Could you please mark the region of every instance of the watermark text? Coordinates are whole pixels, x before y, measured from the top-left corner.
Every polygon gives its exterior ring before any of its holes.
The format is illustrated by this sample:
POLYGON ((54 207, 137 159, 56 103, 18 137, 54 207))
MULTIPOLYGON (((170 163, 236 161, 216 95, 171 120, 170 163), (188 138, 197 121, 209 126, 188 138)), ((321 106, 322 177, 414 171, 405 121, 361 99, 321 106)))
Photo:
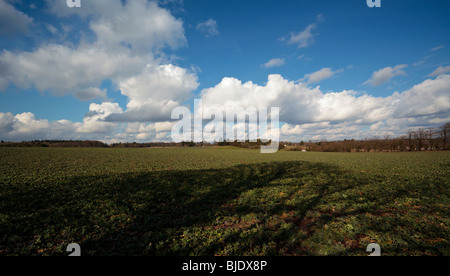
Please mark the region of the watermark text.
POLYGON ((245 108, 237 106, 229 107, 210 107, 204 108, 201 100, 194 100, 194 112, 193 117, 188 107, 178 107, 173 110, 171 116, 172 120, 180 120, 172 127, 171 138, 175 143, 191 141, 198 143, 204 142, 211 143, 223 141, 234 141, 243 142, 247 141, 254 142, 258 140, 265 142, 270 142, 270 145, 261 145, 261 153, 274 153, 278 151, 280 134, 279 121, 279 107, 249 107, 245 108))
POLYGON ((381 0, 367 0, 367 6, 371 8, 376 7, 380 8, 381 6, 381 0))
POLYGON ((81 0, 67 0, 67 6, 71 8, 75 8, 74 7, 80 8, 81 6, 81 0))

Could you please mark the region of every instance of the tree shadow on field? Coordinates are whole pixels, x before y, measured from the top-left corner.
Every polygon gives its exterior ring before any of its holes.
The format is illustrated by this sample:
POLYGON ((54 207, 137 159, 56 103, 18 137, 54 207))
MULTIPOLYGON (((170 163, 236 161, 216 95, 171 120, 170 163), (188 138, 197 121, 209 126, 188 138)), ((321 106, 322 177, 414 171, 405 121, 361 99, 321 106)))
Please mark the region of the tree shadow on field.
MULTIPOLYGON (((304 240, 315 233, 324 230, 329 223, 342 216, 357 215, 366 212, 364 208, 353 210, 349 213, 317 212, 318 204, 334 204, 331 195, 361 186, 370 185, 372 181, 358 179, 334 166, 321 163, 295 162, 274 162, 238 166, 221 169, 132 173, 82 177, 77 177, 58 183, 36 183, 23 189, 0 193, 0 205, 4 218, 0 223, 0 255, 68 255, 65 251, 67 245, 73 242, 80 243, 83 255, 185 255, 307 255, 316 252, 304 245, 304 240)), ((331 237, 323 236, 324 243, 331 237)))
MULTIPOLYGON (((111 186, 118 188, 123 196, 116 199, 116 204, 136 204, 140 207, 132 211, 133 222, 122 229, 85 242, 83 247, 96 249, 91 254, 133 255, 148 255, 209 256, 218 254, 233 255, 254 255, 252 247, 264 247, 276 231, 266 225, 272 217, 295 211, 295 218, 291 218, 298 228, 303 228, 312 233, 313 226, 305 222, 309 211, 315 208, 329 189, 334 192, 348 188, 344 183, 332 189, 336 176, 340 172, 338 168, 326 164, 299 162, 274 162, 249 165, 241 165, 224 169, 162 172, 127 175, 111 186), (297 191, 304 190, 308 195, 290 204, 286 204, 286 198, 278 198, 282 190, 297 191), (222 249, 229 244, 233 244, 233 250, 226 252, 222 249), (316 179, 320 173, 321 179, 316 179)), ((262 254, 276 254, 276 252, 262 252, 262 254)))

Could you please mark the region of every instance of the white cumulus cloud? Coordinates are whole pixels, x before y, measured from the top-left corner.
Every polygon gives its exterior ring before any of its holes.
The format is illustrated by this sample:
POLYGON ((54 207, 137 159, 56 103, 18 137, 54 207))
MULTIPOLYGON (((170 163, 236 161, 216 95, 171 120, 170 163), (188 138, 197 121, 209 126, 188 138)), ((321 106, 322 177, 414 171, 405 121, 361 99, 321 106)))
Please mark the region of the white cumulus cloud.
POLYGON ((430 77, 439 76, 437 75, 445 74, 450 72, 450 66, 444 66, 446 67, 440 66, 439 67, 435 69, 432 73, 429 74, 430 77))
POLYGON ((370 79, 365 82, 364 84, 369 84, 373 86, 379 86, 388 82, 393 78, 397 76, 407 76, 406 72, 402 71, 408 66, 405 64, 401 64, 403 65, 398 65, 394 67, 386 67, 378 70, 373 73, 370 79))
MULTIPOLYGON (((287 123, 282 129, 285 134, 292 135, 315 131, 321 127, 329 128, 325 131, 316 132, 326 138, 351 137, 354 130, 356 137, 362 137, 369 134, 359 129, 363 127, 393 119, 399 120, 415 118, 414 123, 419 121, 423 124, 430 124, 450 119, 450 75, 442 75, 435 79, 428 79, 408 90, 385 97, 378 97, 347 90, 336 92, 322 92, 319 87, 311 88, 305 83, 298 83, 287 80, 279 75, 269 75, 267 84, 263 86, 249 82, 243 83, 239 80, 234 78, 224 78, 217 86, 202 90, 202 99, 204 108, 211 107, 226 110, 226 107, 241 107, 245 109, 249 107, 280 107, 280 121, 287 123)), ((400 133, 402 129, 396 129, 396 133, 400 133)), ((408 125, 407 121, 403 125, 408 125)))
POLYGON ((263 65, 266 68, 274 67, 278 67, 284 65, 285 63, 285 59, 278 58, 274 58, 272 59, 263 65))
POLYGON ((130 99, 127 105, 127 109, 124 113, 112 114, 106 118, 111 121, 139 121, 137 122, 149 121, 158 122, 158 121, 170 119, 170 115, 173 109, 181 104, 192 96, 192 91, 198 88, 197 76, 188 70, 174 65, 159 65, 157 66, 149 64, 145 70, 140 74, 123 80, 119 83, 119 87, 123 95, 127 96, 130 99))
POLYGON ((342 70, 339 70, 333 71, 332 68, 323 68, 315 72, 305 75, 304 79, 307 80, 307 83, 311 84, 320 82, 325 79, 331 78, 332 77, 336 74, 342 72, 342 70))
MULTIPOLYGON (((287 40, 289 44, 293 44, 297 45, 298 48, 304 48, 309 46, 313 43, 314 39, 313 41, 314 34, 311 32, 318 27, 317 26, 316 24, 310 24, 302 31, 298 33, 293 33, 287 40)), ((286 40, 284 37, 282 40, 286 40)))
POLYGON ((42 45, 31 51, 20 51, 16 52, 4 51, 0 53, 0 65, 2 66, 0 78, 0 89, 4 90, 10 82, 20 88, 28 88, 33 87, 42 92, 47 91, 57 95, 71 94, 78 98, 85 100, 94 96, 104 96, 104 92, 94 91, 104 80, 109 79, 116 84, 123 80, 142 73, 148 63, 159 64, 155 57, 155 53, 166 47, 174 49, 186 45, 182 21, 171 15, 169 11, 158 6, 157 2, 142 0, 128 1, 123 3, 119 0, 109 0, 85 1, 80 9, 68 9, 65 1, 47 0, 52 12, 59 16, 77 15, 87 22, 96 39, 92 42, 81 40, 77 46, 51 43, 42 45))
POLYGON ((28 32, 31 24, 33 23, 33 19, 24 13, 15 9, 16 8, 4 0, 0 0, 0 34, 5 34, 24 33, 28 32))
POLYGON ((219 34, 217 22, 213 19, 208 19, 207 21, 199 23, 196 28, 199 31, 205 35, 205 37, 209 37, 214 36, 219 34))

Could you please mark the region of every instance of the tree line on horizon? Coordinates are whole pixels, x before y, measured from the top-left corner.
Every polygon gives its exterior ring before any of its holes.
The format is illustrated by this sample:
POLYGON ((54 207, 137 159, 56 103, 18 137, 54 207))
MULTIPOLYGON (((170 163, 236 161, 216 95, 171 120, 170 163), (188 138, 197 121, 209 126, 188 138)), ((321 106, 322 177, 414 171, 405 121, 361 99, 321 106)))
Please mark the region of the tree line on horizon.
MULTIPOLYGON (((399 137, 394 137, 387 135, 381 138, 379 137, 367 138, 363 140, 347 139, 339 141, 328 141, 324 140, 316 142, 311 141, 307 142, 302 141, 298 143, 294 142, 280 142, 279 149, 291 151, 307 151, 330 152, 378 152, 383 151, 387 152, 404 151, 424 151, 449 150, 450 122, 438 128, 419 128, 415 130, 410 130, 406 134, 399 137)), ((218 146, 232 146, 241 148, 258 149, 263 145, 270 144, 270 141, 264 142, 259 139, 255 142, 249 141, 222 141, 213 143, 186 141, 178 143, 171 142, 129 143, 119 143, 107 144, 99 141, 81 140, 40 140, 16 142, 9 142, 1 141, 0 147, 79 147, 112 148, 137 148, 160 147, 195 147, 218 146)))
POLYGON ((386 135, 383 137, 379 137, 367 138, 363 140, 345 139, 341 141, 328 141, 324 140, 319 142, 315 142, 285 143, 284 145, 287 150, 297 151, 304 150, 309 151, 332 152, 388 152, 411 151, 426 151, 449 150, 450 123, 447 123, 438 128, 420 128, 413 130, 409 130, 406 134, 399 137, 393 137, 390 135, 386 135))

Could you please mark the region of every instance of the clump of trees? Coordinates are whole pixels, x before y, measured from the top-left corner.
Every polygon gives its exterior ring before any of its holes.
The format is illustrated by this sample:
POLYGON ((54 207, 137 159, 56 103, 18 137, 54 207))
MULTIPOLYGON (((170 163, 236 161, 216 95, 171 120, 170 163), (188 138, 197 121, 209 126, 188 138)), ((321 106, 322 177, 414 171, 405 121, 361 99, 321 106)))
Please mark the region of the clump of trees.
MULTIPOLYGON (((243 148, 252 149, 260 149, 262 145, 263 146, 266 146, 271 144, 271 140, 267 141, 263 141, 260 139, 255 140, 257 141, 252 141, 248 140, 242 141, 234 140, 236 141, 223 141, 215 143, 219 146, 231 146, 243 148)), ((284 145, 280 144, 279 145, 280 149, 284 148, 284 145)))
POLYGON ((0 144, 1 147, 108 147, 108 145, 102 142, 98 141, 84 141, 78 140, 74 141, 70 140, 33 140, 35 141, 12 142, 5 142, 3 140, 0 144))
POLYGON ((415 130, 411 130, 405 135, 398 137, 392 137, 388 134, 382 138, 375 137, 370 139, 358 140, 328 141, 324 140, 319 142, 311 142, 292 145, 287 146, 287 150, 301 150, 327 152, 388 152, 411 151, 424 151, 449 150, 450 123, 447 123, 438 128, 419 128, 415 130))
POLYGON ((169 143, 164 142, 146 143, 138 143, 135 142, 131 143, 115 143, 110 145, 109 147, 114 148, 139 148, 158 147, 176 147, 181 146, 177 143, 173 143, 167 142, 169 143))

